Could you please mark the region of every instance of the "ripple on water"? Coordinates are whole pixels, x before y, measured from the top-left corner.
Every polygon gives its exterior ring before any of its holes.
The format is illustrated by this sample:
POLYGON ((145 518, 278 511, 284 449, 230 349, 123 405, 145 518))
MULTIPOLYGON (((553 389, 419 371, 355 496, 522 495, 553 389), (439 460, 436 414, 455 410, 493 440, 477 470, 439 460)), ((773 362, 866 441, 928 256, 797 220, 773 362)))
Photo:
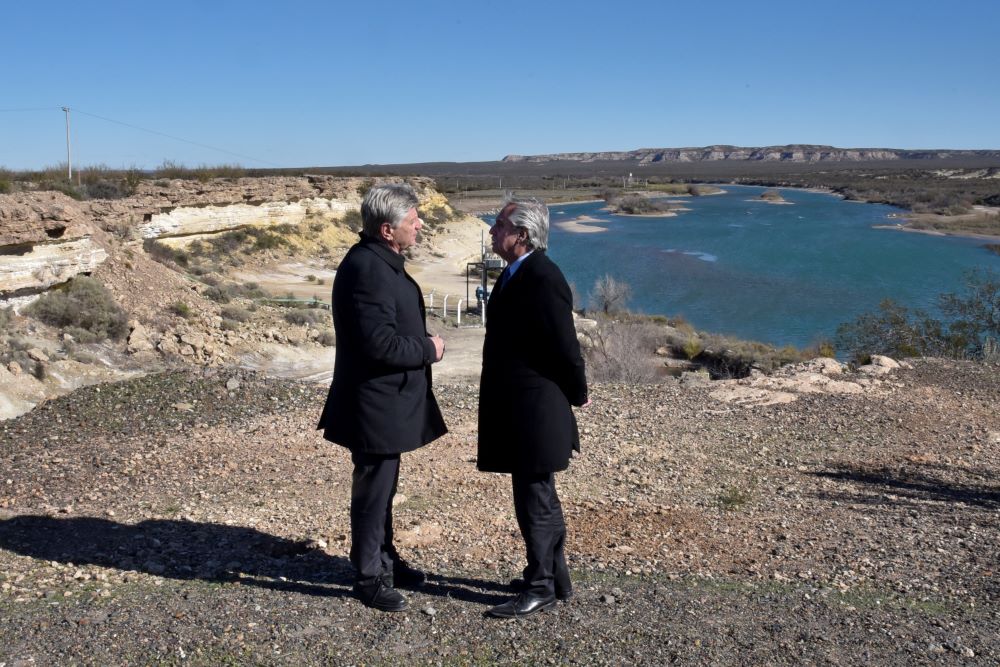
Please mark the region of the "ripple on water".
POLYGON ((693 257, 706 262, 715 262, 719 259, 717 256, 709 253, 698 251, 685 251, 671 248, 663 251, 664 253, 671 254, 680 254, 693 257))

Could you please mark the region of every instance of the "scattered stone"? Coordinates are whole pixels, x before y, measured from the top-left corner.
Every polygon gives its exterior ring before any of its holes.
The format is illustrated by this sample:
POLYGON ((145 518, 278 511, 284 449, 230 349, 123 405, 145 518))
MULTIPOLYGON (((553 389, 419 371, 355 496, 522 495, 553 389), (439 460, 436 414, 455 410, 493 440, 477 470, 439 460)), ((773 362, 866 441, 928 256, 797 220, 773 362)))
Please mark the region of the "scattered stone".
POLYGON ((149 334, 145 327, 136 320, 129 321, 130 333, 127 342, 129 352, 135 353, 151 351, 155 349, 153 342, 150 339, 149 334))

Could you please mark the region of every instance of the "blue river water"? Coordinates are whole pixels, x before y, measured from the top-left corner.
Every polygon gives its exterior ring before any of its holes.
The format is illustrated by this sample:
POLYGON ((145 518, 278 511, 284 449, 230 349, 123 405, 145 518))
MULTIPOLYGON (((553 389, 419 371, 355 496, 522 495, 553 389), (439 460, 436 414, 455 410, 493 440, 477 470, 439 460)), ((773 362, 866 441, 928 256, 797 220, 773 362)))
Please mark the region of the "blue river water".
POLYGON ((890 206, 849 202, 829 194, 791 189, 779 190, 789 205, 771 205, 757 199, 764 188, 724 185, 725 194, 676 198, 687 210, 674 217, 640 217, 612 215, 602 210, 604 203, 552 204, 549 252, 585 303, 598 277, 607 273, 630 284, 633 293, 629 308, 650 314, 681 315, 698 329, 771 343, 804 347, 825 340, 833 340, 838 325, 876 308, 887 297, 905 305, 934 311, 938 294, 963 290, 963 275, 972 268, 985 267, 1000 271, 1000 257, 984 248, 982 240, 873 229, 873 225, 896 224, 889 215, 902 212, 890 206), (585 216, 599 220, 588 224, 608 229, 599 233, 574 233, 561 224, 585 216))

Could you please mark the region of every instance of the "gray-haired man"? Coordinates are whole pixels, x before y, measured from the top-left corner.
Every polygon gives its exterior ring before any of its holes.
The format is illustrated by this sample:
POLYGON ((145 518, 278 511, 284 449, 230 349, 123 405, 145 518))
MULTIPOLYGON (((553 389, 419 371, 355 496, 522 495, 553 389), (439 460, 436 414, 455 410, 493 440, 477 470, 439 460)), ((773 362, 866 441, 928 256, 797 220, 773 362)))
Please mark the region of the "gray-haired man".
POLYGON ((509 263, 489 300, 479 402, 478 469, 511 474, 515 515, 525 543, 526 564, 521 581, 512 582, 519 595, 489 610, 487 615, 507 618, 531 615, 555 605, 557 599, 568 599, 573 592, 565 556, 566 528, 553 473, 567 469, 572 450, 579 450, 578 427, 571 407, 588 404, 585 368, 573 322, 571 290, 559 268, 547 256, 549 213, 544 203, 536 200, 512 199, 505 202, 491 230, 494 251, 509 263))
POLYGON ((402 611, 407 600, 393 588, 421 584, 425 576, 402 561, 393 544, 392 501, 397 489, 401 453, 414 450, 445 434, 447 430, 432 390, 431 364, 442 359, 445 342, 427 332, 422 290, 404 269, 403 250, 415 244, 422 223, 417 214, 417 196, 408 185, 389 184, 372 187, 364 198, 361 209, 363 224, 360 242, 350 249, 337 271, 333 287, 333 318, 337 341, 333 381, 318 427, 324 429, 325 439, 349 448, 354 466, 351 499, 351 561, 356 571, 355 593, 366 605, 385 611, 402 611))

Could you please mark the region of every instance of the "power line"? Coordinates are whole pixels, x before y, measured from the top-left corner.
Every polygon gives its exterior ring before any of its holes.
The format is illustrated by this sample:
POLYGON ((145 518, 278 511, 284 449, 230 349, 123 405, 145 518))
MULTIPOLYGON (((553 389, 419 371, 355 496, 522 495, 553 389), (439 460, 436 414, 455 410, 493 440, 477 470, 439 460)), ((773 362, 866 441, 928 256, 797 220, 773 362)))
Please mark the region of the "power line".
POLYGON ((157 131, 83 111, 73 106, 72 111, 112 123, 149 133, 203 148, 250 160, 274 167, 280 168, 280 166, 255 157, 230 151, 217 147, 185 139, 157 131))
MULTIPOLYGON (((69 107, 74 112, 133 129, 145 132, 203 148, 267 165, 277 168, 281 166, 258 158, 202 143, 186 139, 161 132, 87 112, 74 107, 69 107)), ((68 107, 56 106, 52 107, 18 108, 0 109, 0 112, 26 112, 64 110, 68 107)))

